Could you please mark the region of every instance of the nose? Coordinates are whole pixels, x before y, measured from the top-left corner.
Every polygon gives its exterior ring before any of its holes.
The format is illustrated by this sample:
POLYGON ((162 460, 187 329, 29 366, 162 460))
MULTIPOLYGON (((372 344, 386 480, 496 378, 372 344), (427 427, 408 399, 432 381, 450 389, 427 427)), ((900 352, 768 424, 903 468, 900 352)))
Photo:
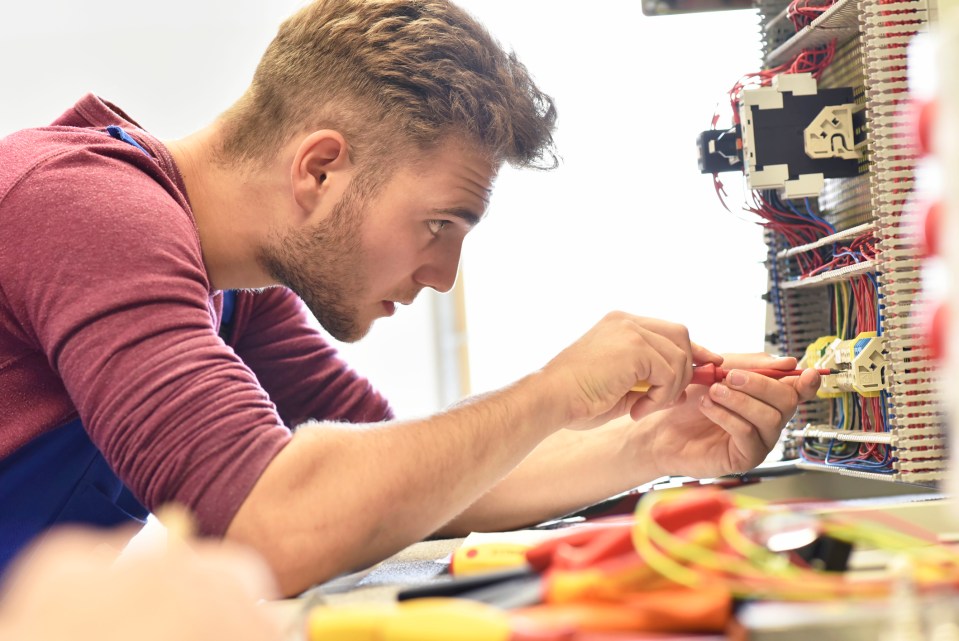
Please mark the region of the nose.
POLYGON ((428 257, 427 261, 418 269, 414 272, 413 279, 425 287, 429 287, 441 293, 446 293, 452 289, 456 280, 462 246, 462 242, 438 250, 428 257))

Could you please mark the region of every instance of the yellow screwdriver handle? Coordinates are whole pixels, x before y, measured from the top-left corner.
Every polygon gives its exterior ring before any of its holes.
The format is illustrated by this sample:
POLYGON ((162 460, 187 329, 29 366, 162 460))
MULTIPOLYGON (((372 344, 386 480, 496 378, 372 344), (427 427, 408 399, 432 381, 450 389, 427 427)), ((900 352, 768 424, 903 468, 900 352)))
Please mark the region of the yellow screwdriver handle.
POLYGON ((318 606, 310 611, 307 629, 308 641, 508 641, 512 635, 508 612, 482 602, 450 598, 423 598, 396 603, 345 604, 338 606, 318 606))
POLYGON ((487 573, 493 571, 517 568, 527 566, 526 552, 531 548, 533 544, 511 543, 482 543, 474 545, 462 546, 455 551, 452 556, 449 571, 454 576, 466 576, 487 573))

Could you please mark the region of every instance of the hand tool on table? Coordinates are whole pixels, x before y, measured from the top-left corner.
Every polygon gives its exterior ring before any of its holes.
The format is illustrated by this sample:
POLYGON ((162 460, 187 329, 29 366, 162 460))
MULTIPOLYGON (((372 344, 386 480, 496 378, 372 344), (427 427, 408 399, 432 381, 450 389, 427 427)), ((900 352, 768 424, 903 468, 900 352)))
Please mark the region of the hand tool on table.
POLYGON ((424 598, 397 603, 360 603, 335 606, 321 606, 311 609, 305 630, 309 641, 561 641, 574 641, 576 630, 571 625, 545 617, 539 617, 533 622, 499 608, 476 601, 452 598, 424 598))

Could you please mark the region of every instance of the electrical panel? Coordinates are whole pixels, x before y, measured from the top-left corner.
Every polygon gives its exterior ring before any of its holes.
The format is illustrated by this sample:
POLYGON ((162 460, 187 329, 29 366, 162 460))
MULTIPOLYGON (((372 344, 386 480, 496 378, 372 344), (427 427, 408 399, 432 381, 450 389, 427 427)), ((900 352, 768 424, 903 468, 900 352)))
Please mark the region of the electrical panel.
POLYGON ((922 153, 916 142, 909 85, 910 45, 939 22, 935 0, 757 0, 763 57, 761 69, 745 70, 741 80, 731 79, 728 125, 720 126, 721 112, 697 139, 700 172, 713 175, 719 197, 724 198, 723 180, 744 180, 747 199, 742 205, 765 229, 768 277, 767 351, 796 357, 803 367, 829 368, 816 400, 803 404, 782 436, 780 455, 802 467, 873 479, 936 486, 945 478, 948 464, 944 405, 940 398, 939 368, 927 332, 923 288, 923 248, 916 235, 917 165, 922 153))

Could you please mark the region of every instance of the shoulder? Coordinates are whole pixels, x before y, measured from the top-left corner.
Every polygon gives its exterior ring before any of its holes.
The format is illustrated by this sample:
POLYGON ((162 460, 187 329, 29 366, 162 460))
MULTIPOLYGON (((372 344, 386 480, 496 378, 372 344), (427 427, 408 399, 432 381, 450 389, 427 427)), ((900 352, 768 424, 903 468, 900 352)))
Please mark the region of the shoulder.
POLYGON ((138 149, 98 131, 66 127, 21 131, 0 142, 0 226, 7 234, 48 246, 53 251, 67 251, 82 240, 84 251, 96 253, 99 247, 133 256, 140 252, 156 253, 162 247, 177 246, 195 258, 200 256, 198 235, 185 197, 157 162, 138 149))
POLYGON ((44 200, 62 199, 69 204, 95 201, 101 209, 104 202, 120 201, 127 204, 152 200, 174 201, 183 208, 185 199, 174 179, 166 173, 158 161, 132 145, 114 139, 101 130, 69 127, 50 127, 21 131, 0 140, 0 207, 9 198, 20 191, 44 200))

